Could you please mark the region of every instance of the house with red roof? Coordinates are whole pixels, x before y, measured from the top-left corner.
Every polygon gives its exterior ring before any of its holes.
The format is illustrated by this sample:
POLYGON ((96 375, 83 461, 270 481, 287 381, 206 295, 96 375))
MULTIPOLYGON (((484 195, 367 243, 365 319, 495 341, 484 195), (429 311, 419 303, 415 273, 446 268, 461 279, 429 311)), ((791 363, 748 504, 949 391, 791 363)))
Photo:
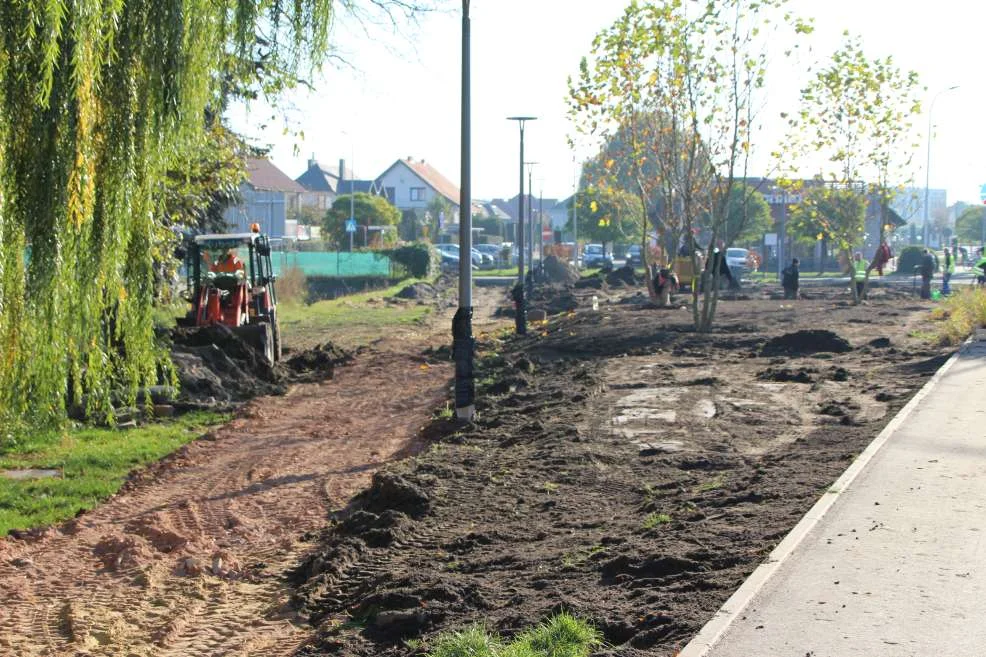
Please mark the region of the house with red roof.
POLYGON ((385 196, 399 209, 423 214, 435 197, 443 197, 453 207, 453 216, 444 218, 445 225, 458 223, 460 195, 459 188, 423 159, 415 161, 411 156, 397 161, 375 180, 377 185, 383 191, 385 196))
POLYGON ((227 208, 224 216, 231 232, 249 232, 251 224, 258 223, 263 233, 275 238, 297 238, 295 222, 287 219, 299 207, 300 197, 306 190, 266 158, 246 158, 247 178, 240 186, 241 203, 227 208))

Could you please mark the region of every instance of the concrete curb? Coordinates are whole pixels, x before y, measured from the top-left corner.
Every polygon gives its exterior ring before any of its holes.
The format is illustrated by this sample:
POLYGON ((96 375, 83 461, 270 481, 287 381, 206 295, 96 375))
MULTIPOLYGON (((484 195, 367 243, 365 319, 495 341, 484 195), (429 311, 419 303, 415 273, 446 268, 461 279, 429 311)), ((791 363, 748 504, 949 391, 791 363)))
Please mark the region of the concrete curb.
POLYGON ((898 428, 921 402, 937 385, 944 375, 967 349, 977 336, 973 336, 939 369, 886 426, 774 549, 765 562, 759 565, 707 623, 679 653, 676 657, 706 657, 757 594, 833 505, 841 493, 847 489, 898 428))

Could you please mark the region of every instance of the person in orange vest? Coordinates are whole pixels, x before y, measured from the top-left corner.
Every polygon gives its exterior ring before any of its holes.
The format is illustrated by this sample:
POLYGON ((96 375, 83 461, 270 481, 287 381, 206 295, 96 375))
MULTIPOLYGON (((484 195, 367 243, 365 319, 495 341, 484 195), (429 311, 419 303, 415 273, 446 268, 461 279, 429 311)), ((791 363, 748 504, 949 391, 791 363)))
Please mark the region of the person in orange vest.
POLYGON ((230 274, 234 274, 238 271, 243 271, 245 267, 242 261, 238 256, 235 248, 231 248, 221 260, 217 260, 211 267, 210 270, 216 273, 230 274))

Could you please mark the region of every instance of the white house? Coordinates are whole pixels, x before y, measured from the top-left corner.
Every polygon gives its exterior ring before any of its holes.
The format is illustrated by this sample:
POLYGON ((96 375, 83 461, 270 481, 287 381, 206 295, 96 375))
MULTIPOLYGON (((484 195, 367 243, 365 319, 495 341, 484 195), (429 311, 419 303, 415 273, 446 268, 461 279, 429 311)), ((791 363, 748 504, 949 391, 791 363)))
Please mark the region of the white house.
POLYGON ((437 195, 445 199, 453 206, 453 217, 445 217, 445 224, 458 223, 460 194, 458 187, 446 178, 433 167, 423 160, 416 161, 410 157, 397 161, 374 181, 386 197, 398 208, 405 211, 409 210, 424 211, 437 195))

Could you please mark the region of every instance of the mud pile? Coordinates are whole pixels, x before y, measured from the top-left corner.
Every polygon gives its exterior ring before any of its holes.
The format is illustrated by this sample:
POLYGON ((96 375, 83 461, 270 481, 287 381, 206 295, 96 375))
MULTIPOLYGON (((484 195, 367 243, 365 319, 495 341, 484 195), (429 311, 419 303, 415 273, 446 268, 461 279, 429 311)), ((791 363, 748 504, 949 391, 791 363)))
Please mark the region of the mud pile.
POLYGON ((625 266, 613 270, 605 275, 606 284, 611 287, 631 287, 643 284, 644 280, 643 276, 638 276, 632 267, 625 266))
POLYGON ((848 341, 831 331, 818 329, 807 329, 785 334, 769 339, 760 352, 765 356, 796 355, 803 355, 826 352, 831 353, 843 353, 851 351, 852 347, 848 341))
POLYGON ((172 345, 171 353, 180 388, 175 404, 179 410, 230 406, 259 396, 284 394, 289 384, 327 379, 331 378, 335 365, 349 361, 351 355, 328 343, 295 355, 273 366, 267 362, 263 355, 226 326, 215 325, 210 327, 176 329, 171 333, 172 345))
POLYGON ((557 315, 575 310, 578 306, 578 301, 574 294, 573 285, 536 285, 527 299, 527 305, 529 309, 542 309, 549 315, 557 315))
POLYGON ((543 273, 545 280, 551 283, 568 284, 573 284, 579 280, 580 276, 577 270, 567 262, 564 261, 553 255, 550 255, 544 258, 543 269, 543 273))
POLYGON ((402 299, 421 300, 430 300, 434 299, 438 296, 438 292, 434 286, 425 282, 419 282, 407 286, 398 292, 395 296, 402 299))

